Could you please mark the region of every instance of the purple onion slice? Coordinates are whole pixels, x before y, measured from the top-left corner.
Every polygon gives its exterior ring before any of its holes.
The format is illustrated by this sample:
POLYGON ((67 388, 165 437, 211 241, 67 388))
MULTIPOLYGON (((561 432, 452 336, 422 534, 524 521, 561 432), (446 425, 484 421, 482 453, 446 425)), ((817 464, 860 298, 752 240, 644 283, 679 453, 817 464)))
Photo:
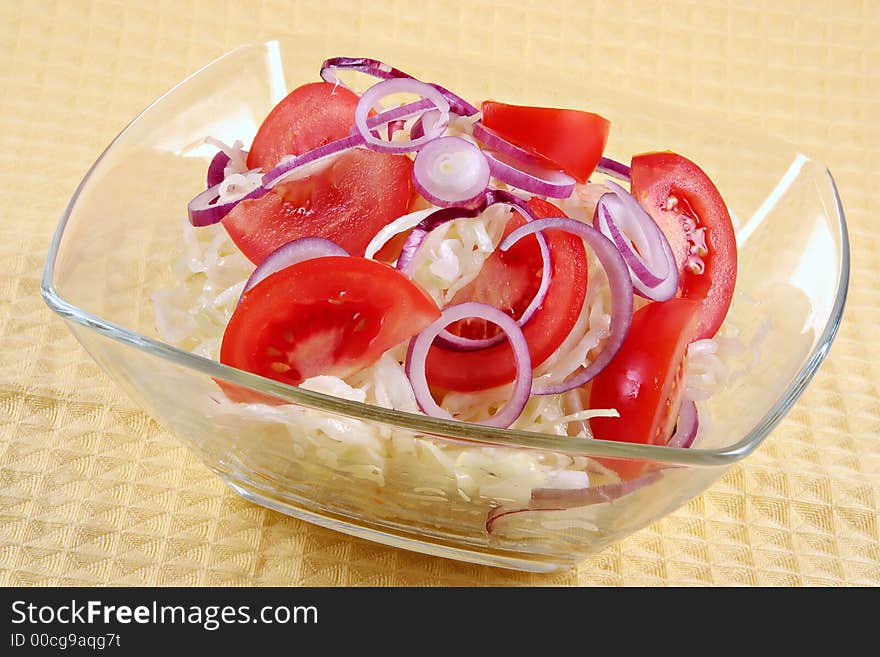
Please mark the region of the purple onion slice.
POLYGON ((413 183, 418 192, 431 203, 440 207, 462 206, 473 207, 483 202, 490 178, 489 166, 481 150, 474 144, 460 137, 448 136, 434 139, 419 150, 413 165, 413 183))
POLYGON ((218 151, 212 159, 207 170, 206 179, 206 184, 209 188, 219 184, 225 179, 225 168, 230 160, 229 155, 222 151, 218 151))
POLYGON ((699 427, 698 411, 695 402, 691 400, 687 400, 682 402, 675 431, 666 444, 665 446, 681 448, 690 448, 695 440, 699 427))
MULTIPOLYGON (((449 104, 445 97, 432 87, 412 78, 395 78, 382 81, 367 89, 361 96, 355 111, 355 125, 358 133, 363 139, 367 147, 380 152, 395 153, 401 154, 416 151, 432 140, 442 135, 448 125, 449 115, 449 104), (399 93, 417 94, 431 103, 425 111, 439 110, 441 119, 435 123, 426 134, 414 139, 394 141, 385 140, 375 135, 368 121, 369 113, 377 108, 379 101, 386 96, 399 93)), ((394 110, 387 110, 383 114, 394 110)))
POLYGON ((513 158, 502 153, 484 150, 492 175, 502 181, 514 187, 542 196, 553 198, 568 198, 574 190, 576 183, 575 179, 562 171, 553 170, 531 163, 527 163, 513 158))
POLYGON ((350 255, 346 250, 331 240, 318 237, 304 237, 287 242, 268 255, 252 273, 243 288, 239 302, 250 289, 269 276, 285 268, 304 261, 325 256, 345 256, 350 255))
POLYGON ((486 525, 486 533, 491 534, 496 523, 501 519, 524 513, 537 512, 560 511, 603 503, 611 502, 657 480, 660 476, 660 471, 653 470, 638 478, 595 487, 571 489, 535 489, 532 493, 529 505, 525 508, 507 510, 503 505, 492 508, 487 515, 486 525))
POLYGON ((478 302, 468 302, 445 307, 439 318, 411 340, 406 357, 405 370, 412 385, 416 400, 421 410, 429 416, 446 419, 453 419, 449 413, 438 405, 431 394, 425 369, 427 357, 434 340, 445 327, 454 322, 469 318, 479 318, 497 325, 510 341, 516 364, 516 375, 509 400, 497 413, 479 424, 501 428, 508 427, 519 417, 529 398, 532 384, 531 360, 526 339, 517 323, 501 310, 478 302))
POLYGON ((606 272, 611 292, 611 320, 609 334, 602 350, 587 367, 571 375, 561 382, 547 384, 533 389, 533 394, 558 394, 583 385, 596 376, 610 361, 617 352, 622 344, 630 325, 633 311, 633 289, 630 273, 625 261, 613 243, 596 229, 580 222, 566 217, 538 219, 516 229, 505 238, 499 246, 501 250, 506 250, 524 236, 549 229, 558 229, 580 236, 593 251, 606 272))
POLYGON ((188 203, 188 215, 191 226, 202 227, 218 223, 240 202, 247 200, 260 198, 268 191, 264 186, 260 185, 248 193, 220 203, 220 188, 226 180, 221 180, 220 182, 197 195, 188 203))
MULTIPOLYGON (((401 70, 374 59, 367 58, 335 57, 324 61, 321 67, 320 74, 324 81, 345 86, 335 73, 336 69, 356 70, 380 79, 391 79, 395 78, 416 79, 401 70)), ((464 99, 438 84, 428 83, 446 98, 453 113, 462 116, 472 116, 478 113, 478 109, 464 99)))
POLYGON ((679 284, 678 268, 670 245, 662 230, 632 195, 614 182, 609 181, 604 184, 612 191, 601 196, 594 212, 593 224, 604 235, 612 240, 621 253, 631 272, 634 291, 644 297, 659 301, 669 300, 676 295, 679 284))
POLYGON ((630 167, 605 156, 601 157, 597 166, 596 171, 628 183, 631 181, 631 171, 630 167))

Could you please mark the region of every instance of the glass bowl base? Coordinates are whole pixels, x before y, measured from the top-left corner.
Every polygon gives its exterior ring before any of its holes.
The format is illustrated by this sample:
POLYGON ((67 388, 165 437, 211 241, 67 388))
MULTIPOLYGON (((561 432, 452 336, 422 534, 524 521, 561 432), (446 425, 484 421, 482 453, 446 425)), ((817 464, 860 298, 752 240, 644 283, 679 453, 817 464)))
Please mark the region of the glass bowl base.
POLYGON ((495 552, 491 553, 438 542, 430 543, 403 532, 393 532, 384 527, 380 530, 372 527, 352 523, 350 519, 330 513, 304 509, 270 491, 264 490, 223 477, 225 483, 246 500, 295 518, 329 529, 393 547, 439 557, 483 565, 536 573, 549 573, 573 567, 574 563, 539 557, 524 558, 520 555, 509 555, 495 552))

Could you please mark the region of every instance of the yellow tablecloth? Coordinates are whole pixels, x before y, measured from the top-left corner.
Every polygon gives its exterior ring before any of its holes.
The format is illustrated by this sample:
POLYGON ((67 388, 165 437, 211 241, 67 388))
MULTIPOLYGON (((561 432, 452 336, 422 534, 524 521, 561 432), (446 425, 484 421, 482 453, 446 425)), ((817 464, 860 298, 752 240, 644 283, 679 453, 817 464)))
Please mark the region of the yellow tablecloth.
POLYGON ((219 0, 0 0, 0 585, 759 585, 880 585, 880 400, 876 331, 880 261, 876 200, 880 147, 880 4, 867 0, 691 0, 565 1, 552 0, 337 2, 330 0, 227 2, 219 0), (840 187, 853 242, 853 277, 844 323, 829 358, 794 409, 759 449, 710 489, 678 511, 567 572, 532 575, 464 564, 387 548, 310 525, 242 501, 116 389, 40 299, 39 280, 50 237, 68 197, 94 158, 131 117, 180 79, 237 44, 276 37, 304 27, 321 32, 364 30, 425 44, 424 58, 432 57, 431 40, 460 43, 478 54, 528 48, 537 63, 548 65, 557 57, 605 58, 602 71, 624 89, 673 97, 787 138, 828 163, 840 187))

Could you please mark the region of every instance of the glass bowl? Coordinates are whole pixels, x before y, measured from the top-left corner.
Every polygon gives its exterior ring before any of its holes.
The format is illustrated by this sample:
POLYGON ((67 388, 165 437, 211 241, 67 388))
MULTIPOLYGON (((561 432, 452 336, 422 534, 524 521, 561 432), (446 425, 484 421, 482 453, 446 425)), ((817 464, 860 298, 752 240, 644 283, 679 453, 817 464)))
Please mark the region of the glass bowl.
POLYGON ((527 62, 505 61, 474 68, 464 60, 426 60, 417 46, 378 40, 332 43, 325 37, 301 35, 294 40, 243 46, 217 59, 159 98, 123 130, 88 171, 66 208, 48 254, 42 285, 43 296, 89 353, 136 403, 189 446, 208 467, 248 500, 316 524, 394 546, 478 563, 535 571, 548 571, 568 566, 664 516, 696 496, 757 447, 792 406, 826 356, 841 319, 849 277, 849 250, 843 212, 832 177, 824 165, 782 141, 647 98, 627 96, 583 76, 537 69, 527 62), (669 149, 688 155, 710 174, 729 204, 737 228, 740 276, 725 330, 742 344, 740 373, 700 407, 703 420, 697 442, 689 449, 571 438, 434 419, 288 386, 241 371, 161 341, 156 329, 150 295, 175 284, 171 264, 180 247, 187 202, 198 189, 214 149, 203 145, 204 136, 248 144, 266 113, 292 87, 316 79, 320 62, 334 55, 374 56, 475 100, 494 98, 516 103, 580 107, 603 114, 613 122, 606 155, 625 162, 635 152, 669 149), (597 463, 635 459, 645 462, 647 475, 623 485, 602 484, 597 463), (234 404, 219 394, 218 379, 283 399, 282 406, 234 404), (564 471, 589 472, 589 484, 555 497, 545 494, 564 471))

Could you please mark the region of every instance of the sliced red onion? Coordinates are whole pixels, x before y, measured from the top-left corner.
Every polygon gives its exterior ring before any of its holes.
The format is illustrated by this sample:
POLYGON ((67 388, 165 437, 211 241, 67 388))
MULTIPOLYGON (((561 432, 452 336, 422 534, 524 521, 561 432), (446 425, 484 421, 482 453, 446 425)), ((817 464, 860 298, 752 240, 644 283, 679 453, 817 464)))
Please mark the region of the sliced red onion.
POLYGON ((331 240, 318 237, 306 237, 293 240, 281 246, 268 255, 254 271, 246 282, 239 300, 251 289, 260 282, 272 274, 297 263, 324 256, 345 256, 350 255, 346 250, 331 240))
POLYGON ((497 521, 504 517, 530 512, 560 511, 602 503, 611 502, 640 488, 659 479, 660 471, 654 470, 638 478, 591 488, 565 489, 535 489, 532 493, 529 504, 526 508, 507 510, 502 506, 492 508, 487 515, 486 526, 487 533, 491 534, 497 521))
POLYGON ((230 161, 229 155, 222 151, 218 151, 210 162, 207 172, 206 179, 206 183, 209 188, 219 184, 225 179, 225 168, 230 161))
POLYGON ((388 141, 392 141, 396 132, 403 130, 405 125, 405 121, 401 119, 396 119, 388 122, 387 127, 387 135, 388 141))
POLYGON ((509 400, 495 415, 478 423, 500 428, 508 427, 519 417, 529 398, 532 380, 531 360, 526 340, 519 326, 506 314, 497 308, 477 302, 467 302, 444 308, 438 319, 411 340, 406 357, 405 369, 412 386, 417 403, 423 412, 430 416, 446 419, 453 419, 451 415, 434 401, 427 380, 425 365, 432 344, 441 331, 450 324, 468 318, 478 318, 496 324, 510 341, 516 364, 516 376, 509 400))
MULTIPOLYGON (((280 183, 305 177, 320 170, 336 156, 347 150, 364 145, 364 140, 357 131, 350 135, 318 147, 299 155, 290 157, 284 160, 264 175, 262 181, 264 186, 269 189, 280 183)), ((435 106, 430 100, 424 99, 391 109, 367 119, 367 126, 374 138, 381 140, 377 129, 387 124, 388 142, 392 139, 395 131, 401 129, 406 119, 418 115, 435 106)))
POLYGON ((613 177, 628 183, 631 181, 631 172, 630 167, 624 164, 603 156, 600 159, 596 169, 597 172, 613 177))
POLYGON ((613 243, 596 229, 578 221, 565 217, 538 219, 514 230, 498 245, 501 250, 508 249, 524 236, 545 230, 557 229, 577 235, 582 238, 593 251, 606 272, 611 292, 611 317, 609 333, 602 351, 587 367, 560 382, 546 384, 532 390, 533 394, 558 394, 583 385, 596 376, 610 361, 620 348, 629 328, 633 311, 633 288, 630 273, 625 261, 613 243))
POLYGON ((473 207, 483 202, 490 178, 489 167, 485 157, 479 147, 463 138, 451 136, 434 139, 421 148, 414 161, 413 170, 413 182, 416 189, 423 197, 433 204, 442 207, 462 206, 473 207))
POLYGON ((482 144, 489 150, 506 156, 511 161, 520 162, 526 165, 538 168, 542 167, 542 161, 534 156, 534 154, 511 142, 505 139, 492 130, 484 126, 481 121, 476 121, 473 126, 473 137, 482 144))
POLYGON ((263 175, 262 183, 268 190, 283 182, 304 177, 321 169, 333 158, 345 151, 363 145, 364 141, 358 133, 333 141, 302 154, 285 160, 263 175), (305 169, 305 165, 312 165, 305 169))
MULTIPOLYGON (((418 139, 425 135, 424 122, 425 116, 429 113, 425 113, 417 119, 413 124, 410 131, 410 135, 411 139, 418 139)), ((436 110, 430 112, 433 114, 437 114, 436 110)))
POLYGON ((512 186, 540 196, 555 198, 568 198, 572 194, 576 183, 575 179, 562 171, 551 170, 537 165, 512 158, 499 152, 484 150, 492 176, 512 186))
POLYGON ((362 94, 355 111, 355 125, 358 132, 368 147, 379 152, 396 153, 406 153, 419 150, 423 146, 443 133, 448 125, 449 113, 449 103, 443 95, 431 86, 411 78, 395 78, 382 81, 372 86, 362 94), (418 95, 432 103, 429 107, 440 111, 440 118, 427 133, 417 138, 403 141, 389 141, 376 137, 372 132, 368 119, 369 112, 375 110, 379 101, 386 96, 397 93, 409 93, 418 95))
POLYGON ((387 109, 376 115, 368 116, 366 123, 369 128, 377 128, 387 123, 401 121, 417 116, 420 118, 427 112, 436 113, 435 105, 431 99, 427 98, 421 98, 423 99, 395 107, 387 109))
POLYGON ((634 288, 637 284, 643 287, 657 287, 664 279, 654 275, 645 263, 639 252, 632 246, 631 241, 639 241, 639 250, 645 251, 645 236, 640 226, 632 226, 632 222, 621 199, 609 192, 604 194, 598 199, 594 213, 593 224, 604 235, 613 241, 620 251, 633 275, 634 288), (629 238, 620 231, 623 226, 629 227, 629 233, 634 236, 629 238))
POLYGON ((259 198, 269 191, 261 185, 246 194, 236 198, 222 202, 218 202, 220 197, 220 188, 226 180, 221 180, 220 182, 204 191, 191 200, 188 205, 188 214, 191 225, 201 227, 218 223, 239 203, 246 200, 259 198))
POLYGON ((434 211, 422 220, 413 230, 404 243, 395 267, 411 279, 415 273, 415 257, 429 233, 447 222, 462 218, 472 218, 478 216, 485 209, 485 205, 470 208, 460 207, 443 208, 434 211))
POLYGON ((698 411, 695 402, 691 400, 685 400, 682 404, 680 410, 675 431, 666 444, 668 447, 687 448, 691 447, 696 437, 699 427, 698 411))
POLYGON ((426 127, 427 125, 427 130, 432 131, 433 127, 441 117, 440 111, 435 109, 426 111, 414 121, 410 131, 410 136, 413 140, 422 137, 425 133, 426 127))
MULTIPOLYGON (((341 69, 356 70, 380 79, 391 79, 395 78, 416 79, 410 75, 396 68, 374 59, 366 58, 334 57, 324 61, 321 68, 320 75, 324 81, 345 86, 335 73, 335 69, 341 69)), ((460 116, 472 116, 480 112, 477 108, 449 90, 437 84, 428 83, 446 98, 452 112, 460 116)))
POLYGON ((606 185, 611 191, 600 198, 596 206, 593 223, 596 228, 615 243, 631 271, 634 291, 644 297, 663 302, 674 297, 678 291, 679 276, 674 254, 663 232, 654 220, 630 193, 612 181, 607 181, 606 185))

